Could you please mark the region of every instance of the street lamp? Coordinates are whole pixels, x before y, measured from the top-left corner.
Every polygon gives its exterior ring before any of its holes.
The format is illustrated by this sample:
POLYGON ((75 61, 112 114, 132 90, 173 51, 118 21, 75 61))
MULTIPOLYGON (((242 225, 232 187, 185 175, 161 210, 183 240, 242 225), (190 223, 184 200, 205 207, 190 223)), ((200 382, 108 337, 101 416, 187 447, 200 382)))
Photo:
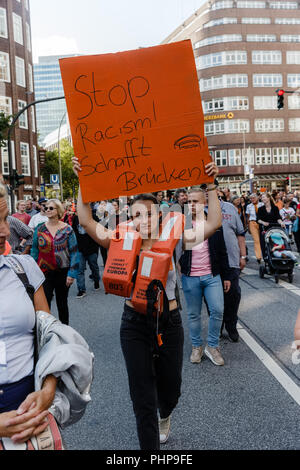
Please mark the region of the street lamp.
POLYGON ((60 122, 59 128, 58 131, 58 150, 59 168, 60 186, 60 195, 61 203, 63 200, 63 190, 62 171, 61 159, 60 148, 60 133, 63 122, 66 116, 67 112, 65 112, 60 122))

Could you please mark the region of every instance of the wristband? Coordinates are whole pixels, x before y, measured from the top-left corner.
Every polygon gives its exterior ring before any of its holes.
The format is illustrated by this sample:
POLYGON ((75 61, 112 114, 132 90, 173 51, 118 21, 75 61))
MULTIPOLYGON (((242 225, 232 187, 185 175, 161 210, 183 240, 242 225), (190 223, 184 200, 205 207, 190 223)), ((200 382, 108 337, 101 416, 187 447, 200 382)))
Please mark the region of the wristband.
POLYGON ((212 186, 214 187, 208 188, 207 186, 206 191, 211 191, 216 190, 218 186, 216 185, 212 186))

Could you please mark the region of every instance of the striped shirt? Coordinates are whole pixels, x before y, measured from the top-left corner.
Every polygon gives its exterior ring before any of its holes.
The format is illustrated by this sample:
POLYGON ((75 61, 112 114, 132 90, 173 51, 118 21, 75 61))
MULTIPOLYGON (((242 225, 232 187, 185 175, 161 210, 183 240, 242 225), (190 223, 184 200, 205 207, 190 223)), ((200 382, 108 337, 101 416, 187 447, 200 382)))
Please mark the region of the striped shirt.
POLYGON ((7 220, 8 220, 10 231, 10 236, 8 241, 12 248, 13 252, 15 252, 19 246, 22 238, 26 240, 25 246, 31 246, 33 238, 33 230, 16 218, 12 216, 8 216, 7 220))

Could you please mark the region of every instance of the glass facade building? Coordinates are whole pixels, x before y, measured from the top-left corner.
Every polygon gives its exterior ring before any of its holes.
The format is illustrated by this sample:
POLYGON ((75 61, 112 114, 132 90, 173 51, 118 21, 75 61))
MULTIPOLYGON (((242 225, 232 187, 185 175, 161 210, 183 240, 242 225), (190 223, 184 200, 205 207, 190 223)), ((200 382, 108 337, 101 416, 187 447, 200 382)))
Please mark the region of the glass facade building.
MULTIPOLYGON (((34 64, 35 98, 38 100, 63 96, 64 92, 58 59, 71 56, 45 56, 43 57, 39 57, 38 64, 34 64)), ((55 130, 60 126, 60 123, 65 124, 67 120, 65 100, 57 100, 36 105, 36 115, 38 138, 39 145, 42 146, 46 136, 55 130)))

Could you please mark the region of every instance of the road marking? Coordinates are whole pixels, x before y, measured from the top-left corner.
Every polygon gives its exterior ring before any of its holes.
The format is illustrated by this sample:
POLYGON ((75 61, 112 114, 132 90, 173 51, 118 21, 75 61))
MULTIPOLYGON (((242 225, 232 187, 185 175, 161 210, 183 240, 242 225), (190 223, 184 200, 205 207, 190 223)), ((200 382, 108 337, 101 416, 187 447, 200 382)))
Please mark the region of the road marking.
POLYGON ((238 330, 240 336, 247 345, 255 354, 258 358, 263 364, 271 373, 282 386, 296 402, 300 406, 300 388, 281 368, 272 358, 253 338, 242 326, 240 323, 237 323, 238 330))
MULTIPOLYGON (((279 280, 279 285, 287 289, 293 293, 299 296, 300 296, 300 288, 280 279, 279 280)), ((242 274, 244 274, 250 276, 259 275, 259 272, 256 270, 249 268, 244 268, 242 272, 242 274)), ((269 280, 275 283, 275 281, 273 277, 266 275, 269 276, 264 279, 269 280)))

